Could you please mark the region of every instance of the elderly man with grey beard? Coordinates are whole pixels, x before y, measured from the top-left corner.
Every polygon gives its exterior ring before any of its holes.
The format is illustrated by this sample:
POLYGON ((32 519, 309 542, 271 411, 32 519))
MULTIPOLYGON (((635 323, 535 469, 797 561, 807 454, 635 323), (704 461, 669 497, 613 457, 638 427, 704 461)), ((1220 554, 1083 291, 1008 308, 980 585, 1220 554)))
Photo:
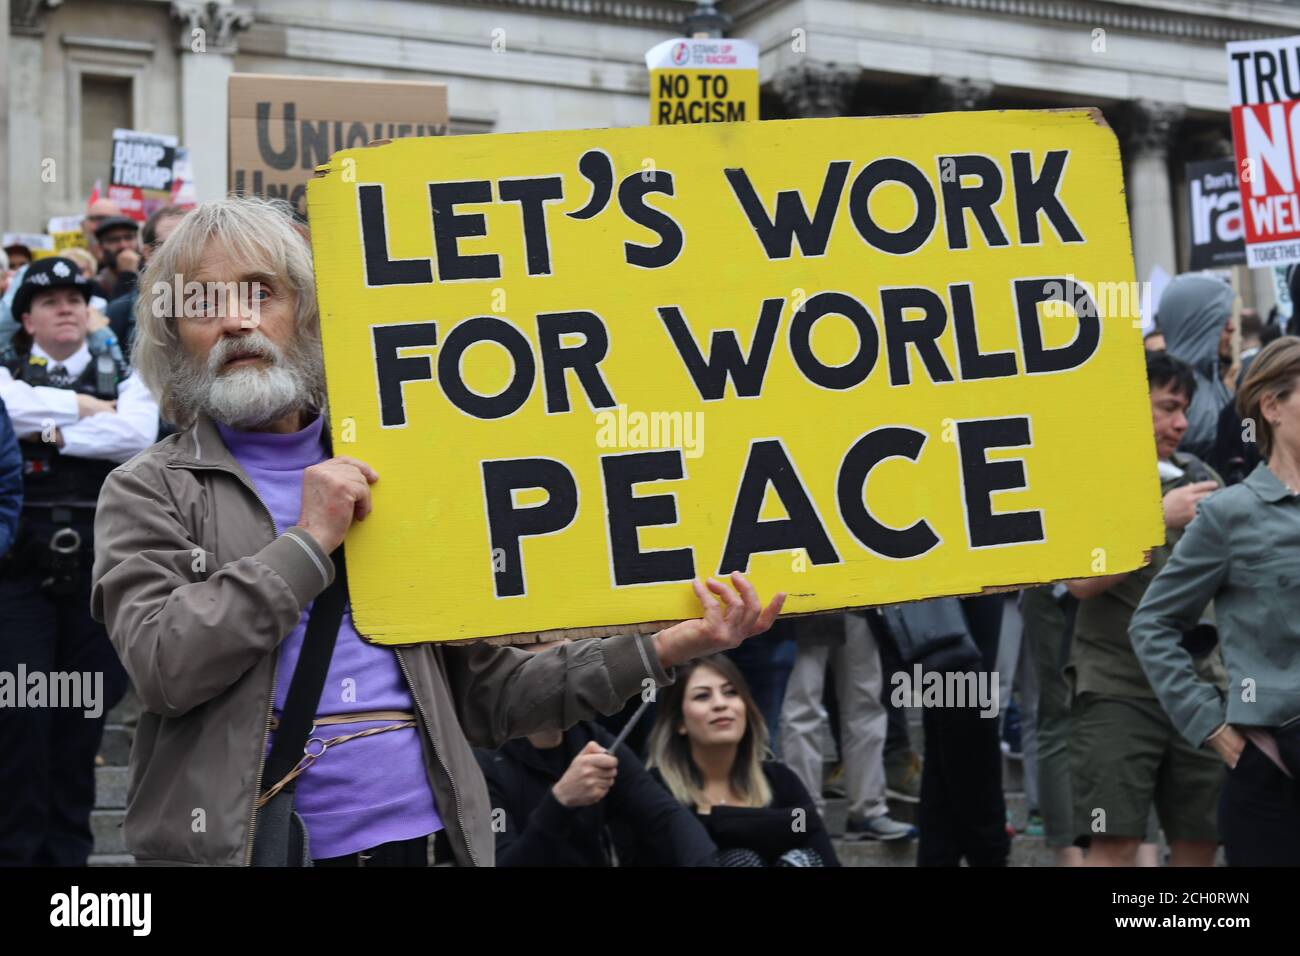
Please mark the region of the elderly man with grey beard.
MULTIPOLYGON (((283 781, 263 779, 271 733, 282 711, 317 598, 333 587, 338 549, 352 523, 367 518, 378 474, 363 461, 330 453, 319 324, 309 247, 283 205, 245 198, 204 203, 185 218, 148 264, 137 306, 136 365, 180 430, 111 474, 103 489, 97 519, 93 602, 145 706, 132 754, 125 835, 128 848, 144 864, 251 865, 264 797, 283 781)), ((492 808, 471 744, 493 748, 513 737, 566 727, 597 712, 610 714, 645 686, 667 684, 677 663, 729 648, 771 626, 785 595, 763 607, 751 583, 737 573, 727 582, 692 582, 704 614, 655 633, 578 641, 541 656, 489 644, 383 647, 361 640, 345 607, 314 719, 346 737, 297 777, 293 797, 315 865, 493 864, 492 808)))

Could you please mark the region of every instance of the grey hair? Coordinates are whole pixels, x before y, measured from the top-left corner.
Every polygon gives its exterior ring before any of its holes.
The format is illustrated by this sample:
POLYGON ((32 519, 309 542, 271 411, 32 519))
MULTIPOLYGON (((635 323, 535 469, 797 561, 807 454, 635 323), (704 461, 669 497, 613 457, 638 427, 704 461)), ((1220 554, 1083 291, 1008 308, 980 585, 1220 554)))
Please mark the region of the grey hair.
MULTIPOLYGON (((152 253, 138 284, 139 292, 135 307, 136 325, 131 353, 133 365, 158 400, 163 418, 183 428, 193 423, 198 410, 180 404, 174 385, 178 363, 191 361, 179 339, 176 326, 185 298, 181 293, 190 277, 200 268, 209 240, 221 242, 231 259, 250 270, 283 279, 296 296, 297 344, 302 348, 320 350, 319 318, 310 245, 295 223, 288 202, 250 197, 232 197, 204 202, 185 215, 171 235, 152 253)), ((316 408, 325 409, 325 394, 310 396, 316 408)))

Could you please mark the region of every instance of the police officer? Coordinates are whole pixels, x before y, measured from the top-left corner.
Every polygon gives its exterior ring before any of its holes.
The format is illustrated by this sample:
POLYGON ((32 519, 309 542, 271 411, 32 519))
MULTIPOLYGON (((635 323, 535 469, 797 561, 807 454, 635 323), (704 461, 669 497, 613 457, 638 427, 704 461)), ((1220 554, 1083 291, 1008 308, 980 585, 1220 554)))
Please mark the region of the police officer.
POLYGON ((94 286, 69 259, 54 256, 31 264, 13 301, 13 316, 22 323, 9 348, 0 354, 0 391, 22 450, 24 497, 17 537, 0 566, 0 672, 8 672, 16 698, 0 705, 0 776, 5 794, 0 803, 0 864, 85 866, 93 845, 89 819, 95 792, 94 766, 107 712, 124 693, 127 679, 103 628, 89 614, 94 509, 101 484, 113 468, 153 443, 158 431, 158 405, 149 392, 112 349, 87 341, 88 303, 94 286), (26 687, 13 684, 19 674, 26 674, 26 687), (43 683, 46 696, 43 702, 35 691, 43 683), (80 700, 65 699, 78 686, 80 700))

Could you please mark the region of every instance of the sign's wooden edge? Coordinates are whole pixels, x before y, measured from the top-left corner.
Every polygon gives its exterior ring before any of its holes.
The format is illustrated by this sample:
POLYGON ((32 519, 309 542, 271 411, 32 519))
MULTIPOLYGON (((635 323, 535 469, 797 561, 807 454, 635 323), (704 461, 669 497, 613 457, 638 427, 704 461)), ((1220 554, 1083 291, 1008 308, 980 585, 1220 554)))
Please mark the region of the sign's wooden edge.
MULTIPOLYGON (((459 646, 482 642, 498 646, 505 645, 523 646, 569 639, 603 638, 628 634, 652 634, 681 621, 669 620, 618 625, 592 626, 550 630, 541 632, 525 632, 487 637, 419 643, 435 643, 441 645, 459 646)), ((941 595, 936 597, 969 597, 1013 592, 1025 589, 1049 586, 1074 578, 1056 581, 982 587, 979 591, 953 595, 941 595)), ((891 606, 887 604, 857 605, 825 609, 811 612, 783 613, 781 618, 789 619, 891 606)), ((1151 550, 1144 551, 1143 567, 1151 561, 1151 550)), ((387 645, 392 646, 414 646, 410 645, 387 645)))

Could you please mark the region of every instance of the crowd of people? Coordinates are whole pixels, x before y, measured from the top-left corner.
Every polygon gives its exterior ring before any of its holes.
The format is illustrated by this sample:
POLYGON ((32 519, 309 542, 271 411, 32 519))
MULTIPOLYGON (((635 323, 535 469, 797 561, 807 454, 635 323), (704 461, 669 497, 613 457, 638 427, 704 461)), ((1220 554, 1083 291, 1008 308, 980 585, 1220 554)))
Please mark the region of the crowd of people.
POLYGON ((914 841, 920 865, 1007 865, 1013 838, 1003 786, 1004 754, 1024 760, 1029 832, 1043 834, 1061 866, 1154 863, 1162 836, 1172 865, 1212 865, 1221 846, 1230 865, 1300 864, 1300 629, 1288 589, 1300 574, 1300 341, 1245 309, 1236 349, 1232 289, 1214 274, 1179 275, 1162 295, 1145 362, 1167 538, 1143 569, 996 594, 781 620, 782 594, 764 604, 743 575, 693 584, 702 615, 655 633, 530 646, 376 646, 362 640, 350 620, 342 540, 371 510, 372 467, 331 450, 309 236, 283 206, 237 198, 158 210, 141 226, 105 200, 87 208, 84 248, 35 259, 25 246, 5 249, 0 278, 0 671, 102 673, 104 703, 94 718, 70 707, 0 707, 0 865, 85 865, 91 851, 96 759, 106 714, 132 685, 143 706, 132 745, 125 842, 140 862, 230 865, 627 865, 813 867, 840 865, 824 818, 829 797, 846 800, 845 840, 914 841), (892 691, 916 666, 929 673, 1002 675, 1000 705, 991 712, 970 701, 922 705, 892 691), (255 296, 192 308, 158 291, 198 278, 255 296))

